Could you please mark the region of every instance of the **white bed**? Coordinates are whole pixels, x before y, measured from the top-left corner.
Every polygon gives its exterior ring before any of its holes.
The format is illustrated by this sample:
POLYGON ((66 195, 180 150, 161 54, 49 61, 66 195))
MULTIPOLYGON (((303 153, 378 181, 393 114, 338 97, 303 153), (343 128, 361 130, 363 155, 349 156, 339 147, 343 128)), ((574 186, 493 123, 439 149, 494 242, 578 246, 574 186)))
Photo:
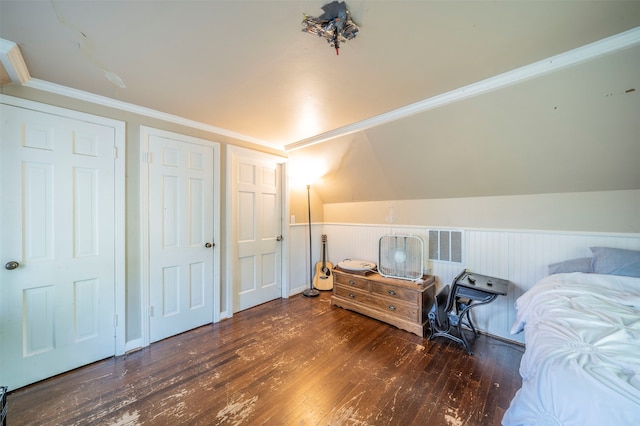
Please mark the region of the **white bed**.
POLYGON ((542 279, 516 301, 517 315, 512 334, 524 330, 526 347, 519 370, 523 380, 522 388, 517 392, 502 420, 503 425, 640 425, 640 278, 596 273, 575 272, 554 274, 542 279))

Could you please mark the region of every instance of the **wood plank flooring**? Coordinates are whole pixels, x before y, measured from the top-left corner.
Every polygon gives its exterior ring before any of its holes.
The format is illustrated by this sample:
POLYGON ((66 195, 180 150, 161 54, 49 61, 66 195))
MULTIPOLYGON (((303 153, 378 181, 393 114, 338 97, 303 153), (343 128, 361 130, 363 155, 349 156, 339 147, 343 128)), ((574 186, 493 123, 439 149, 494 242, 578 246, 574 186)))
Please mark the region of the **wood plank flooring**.
POLYGON ((322 292, 320 297, 309 299, 299 295, 270 302, 237 314, 233 318, 170 338, 128 355, 105 360, 9 393, 8 425, 147 425, 424 425, 498 425, 511 399, 521 384, 518 368, 524 348, 482 335, 475 342, 472 357, 455 343, 440 338, 430 341, 367 317, 330 305, 330 292, 322 292))

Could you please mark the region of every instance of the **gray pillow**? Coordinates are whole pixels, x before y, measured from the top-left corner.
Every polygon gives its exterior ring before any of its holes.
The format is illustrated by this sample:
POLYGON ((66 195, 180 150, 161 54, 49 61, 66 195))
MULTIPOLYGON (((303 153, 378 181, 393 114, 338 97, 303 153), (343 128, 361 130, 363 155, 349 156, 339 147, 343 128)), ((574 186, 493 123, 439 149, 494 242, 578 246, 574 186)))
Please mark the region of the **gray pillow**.
POLYGON ((636 277, 640 277, 640 251, 613 248, 599 247, 590 247, 593 254, 592 267, 594 273, 617 275, 636 277))
POLYGON ((548 265, 548 273, 549 275, 561 273, 582 272, 585 273, 589 273, 593 272, 592 267, 592 257, 585 257, 583 258, 577 258, 564 261, 548 265))

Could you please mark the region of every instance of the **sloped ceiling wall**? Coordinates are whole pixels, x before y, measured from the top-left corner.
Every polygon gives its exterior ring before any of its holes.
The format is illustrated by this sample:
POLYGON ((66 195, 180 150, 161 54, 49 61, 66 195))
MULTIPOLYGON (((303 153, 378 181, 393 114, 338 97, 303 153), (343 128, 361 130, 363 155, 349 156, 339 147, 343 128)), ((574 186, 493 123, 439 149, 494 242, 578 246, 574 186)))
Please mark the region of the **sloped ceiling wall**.
POLYGON ((640 189, 640 47, 634 47, 509 87, 295 151, 289 154, 292 162, 313 160, 325 163, 329 171, 313 187, 324 203, 444 198, 640 189))
POLYGON ((301 32, 302 13, 320 14, 325 0, 163 1, 1 0, 0 5, 0 37, 18 44, 34 80, 52 83, 182 117, 234 133, 249 142, 262 141, 270 146, 283 146, 322 134, 544 59, 640 26, 640 1, 494 0, 417 1, 413 0, 348 0, 349 9, 362 31, 355 40, 344 44, 338 57, 325 41, 301 32), (122 89, 115 77, 119 77, 127 87, 122 89))
MULTIPOLYGON (((302 11, 318 10, 322 2, 278 1, 240 2, 92 2, 56 1, 30 2, 5 0, 0 3, 0 36, 19 43, 35 79, 103 95, 231 131, 209 136, 213 139, 238 139, 240 135, 276 143, 267 149, 279 149, 394 110, 625 31, 640 28, 640 1, 385 1, 351 0, 349 4, 362 29, 362 37, 346 44, 339 58, 321 41, 301 32, 298 26, 302 11), (127 82, 127 89, 117 90, 104 76, 106 69, 112 69, 127 82)), ((288 153, 292 165, 307 156, 330 168, 313 190, 323 203, 515 195, 640 188, 638 138, 640 60, 637 47, 532 80, 288 153)))

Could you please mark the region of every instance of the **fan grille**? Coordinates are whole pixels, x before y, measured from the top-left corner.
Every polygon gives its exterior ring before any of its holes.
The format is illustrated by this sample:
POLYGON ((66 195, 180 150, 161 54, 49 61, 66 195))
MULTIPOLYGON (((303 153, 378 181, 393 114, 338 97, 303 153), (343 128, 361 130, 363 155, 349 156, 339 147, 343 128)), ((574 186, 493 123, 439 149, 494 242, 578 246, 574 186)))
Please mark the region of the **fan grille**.
POLYGON ((421 238, 417 236, 407 235, 385 235, 380 238, 379 243, 379 253, 378 270, 381 276, 411 280, 417 280, 421 278, 423 273, 423 242, 421 238))

